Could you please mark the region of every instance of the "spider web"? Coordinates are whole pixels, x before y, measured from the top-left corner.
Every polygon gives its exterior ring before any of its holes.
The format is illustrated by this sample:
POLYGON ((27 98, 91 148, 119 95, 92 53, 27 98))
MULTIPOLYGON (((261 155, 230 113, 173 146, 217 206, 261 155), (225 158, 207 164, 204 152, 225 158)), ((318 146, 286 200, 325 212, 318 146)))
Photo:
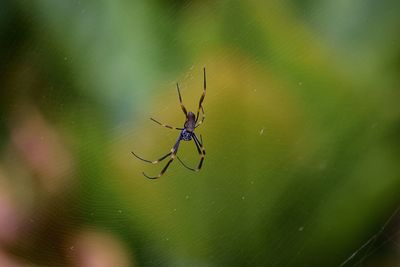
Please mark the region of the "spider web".
POLYGON ((83 266, 89 262, 108 262, 109 266, 337 266, 385 266, 386 262, 398 264, 398 254, 400 209, 398 195, 400 167, 398 85, 399 17, 400 3, 392 1, 377 4, 372 1, 242 1, 213 3, 197 1, 117 1, 40 1, 34 2, 5 0, 0 11, 0 33, 3 41, 0 51, 0 209, 0 266, 83 266), (179 164, 181 158, 188 167, 198 166, 199 154, 193 142, 181 142, 177 158, 160 180, 149 181, 141 174, 158 175, 168 160, 152 165, 138 160, 130 154, 133 150, 144 158, 154 160, 171 150, 180 132, 159 126, 148 118, 181 128, 184 120, 175 85, 179 82, 185 108, 196 113, 203 86, 202 69, 207 68, 207 94, 203 104, 207 118, 195 131, 207 152, 201 172, 192 172, 179 164))
POLYGON ((360 266, 367 258, 372 256, 390 242, 396 242, 400 233, 400 230, 393 233, 388 233, 389 236, 387 237, 384 233, 387 228, 393 221, 397 221, 400 219, 399 214, 400 210, 400 206, 396 208, 396 209, 382 226, 377 233, 373 234, 370 238, 357 249, 344 261, 338 267, 349 266, 360 266), (380 242, 377 240, 381 239, 382 235, 386 236, 380 242))

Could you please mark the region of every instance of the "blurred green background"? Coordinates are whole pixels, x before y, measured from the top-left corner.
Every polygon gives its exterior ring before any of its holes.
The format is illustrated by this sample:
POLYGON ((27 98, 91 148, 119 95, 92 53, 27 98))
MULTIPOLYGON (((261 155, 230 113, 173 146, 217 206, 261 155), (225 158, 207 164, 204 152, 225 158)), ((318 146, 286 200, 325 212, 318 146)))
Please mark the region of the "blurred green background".
MULTIPOLYGON (((384 1, 156 1, 1 0, 0 7, 0 266, 305 266, 398 266, 400 262, 400 216, 398 212, 400 185, 400 2, 392 0, 384 1), (207 153, 203 169, 194 174, 175 161, 160 180, 148 180, 141 174, 157 175, 164 165, 149 165, 134 158, 131 151, 153 160, 169 152, 179 132, 155 125, 149 117, 180 127, 184 121, 174 84, 179 81, 186 108, 195 111, 202 91, 202 67, 207 69, 207 93, 204 104, 207 119, 195 132, 202 135, 207 153)), ((198 157, 194 144, 181 142, 179 156, 191 165, 197 165, 198 157)))

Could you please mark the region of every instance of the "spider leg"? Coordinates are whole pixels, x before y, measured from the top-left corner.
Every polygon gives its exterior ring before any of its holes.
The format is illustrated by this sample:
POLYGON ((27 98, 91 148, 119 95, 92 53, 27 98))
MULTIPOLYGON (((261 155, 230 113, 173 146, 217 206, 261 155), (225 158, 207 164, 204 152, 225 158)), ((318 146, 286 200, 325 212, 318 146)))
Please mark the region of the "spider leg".
POLYGON ((156 164, 160 162, 172 154, 172 152, 170 152, 158 159, 154 161, 147 160, 139 156, 133 152, 131 152, 135 157, 145 162, 153 164, 156 164))
MULTIPOLYGON (((206 71, 204 66, 203 71, 203 92, 201 96, 199 101, 199 105, 198 110, 196 116, 196 124, 199 116, 200 109, 202 109, 202 103, 205 97, 206 93, 206 71)), ((203 113, 204 115, 204 110, 203 113)))
POLYGON ((174 127, 169 125, 164 124, 152 118, 150 118, 152 121, 162 126, 170 129, 183 130, 183 128, 174 127))
POLYGON ((178 83, 176 84, 179 98, 180 103, 182 110, 186 117, 187 119, 187 111, 184 105, 183 104, 181 95, 180 90, 178 83))
MULTIPOLYGON (((178 157, 177 157, 181 164, 188 169, 197 172, 201 169, 205 156, 206 153, 201 140, 201 143, 193 132, 193 140, 196 146, 198 152, 200 156, 200 161, 197 168, 192 168, 188 166, 178 157)), ((200 138, 202 141, 202 138, 200 134, 200 138)))
POLYGON ((146 175, 143 171, 143 175, 147 178, 150 179, 157 179, 159 178, 165 173, 169 166, 175 158, 178 150, 181 139, 181 135, 180 135, 173 148, 172 148, 170 153, 163 157, 165 158, 169 155, 171 155, 170 159, 158 175, 153 177, 146 175))
MULTIPOLYGON (((202 119, 196 124, 195 128, 196 128, 202 124, 205 118, 205 114, 204 109, 201 105, 202 117, 202 119)), ((198 120, 198 118, 195 119, 198 120)))
POLYGON ((192 171, 197 171, 195 169, 190 167, 183 162, 178 155, 177 158, 178 160, 182 165, 183 166, 188 169, 192 171))

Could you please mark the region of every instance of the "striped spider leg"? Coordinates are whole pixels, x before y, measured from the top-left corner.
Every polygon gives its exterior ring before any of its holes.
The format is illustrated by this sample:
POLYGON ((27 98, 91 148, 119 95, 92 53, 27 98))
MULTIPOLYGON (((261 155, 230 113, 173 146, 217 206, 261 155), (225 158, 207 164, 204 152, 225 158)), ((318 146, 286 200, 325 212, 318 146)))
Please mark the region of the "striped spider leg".
POLYGON ((196 115, 190 111, 188 112, 183 103, 178 83, 176 84, 180 105, 186 119, 183 128, 175 127, 162 123, 152 118, 150 118, 152 121, 166 128, 179 130, 181 131, 177 140, 172 148, 170 152, 156 160, 153 161, 147 160, 139 156, 132 151, 131 153, 137 158, 147 163, 156 164, 160 162, 169 157, 168 161, 161 171, 157 176, 149 176, 143 172, 144 176, 150 179, 158 179, 165 173, 172 162, 177 157, 181 164, 188 169, 196 172, 200 170, 203 164, 205 156, 205 152, 201 135, 200 136, 200 141, 194 132, 194 130, 201 124, 202 124, 205 118, 205 113, 202 104, 204 100, 206 92, 206 72, 204 67, 203 70, 204 79, 203 84, 203 92, 200 98, 198 109, 196 115), (200 156, 200 161, 197 168, 192 168, 187 166, 177 155, 178 149, 181 141, 190 141, 193 140, 195 144, 197 150, 200 156), (202 116, 199 122, 199 116, 201 110, 202 116))

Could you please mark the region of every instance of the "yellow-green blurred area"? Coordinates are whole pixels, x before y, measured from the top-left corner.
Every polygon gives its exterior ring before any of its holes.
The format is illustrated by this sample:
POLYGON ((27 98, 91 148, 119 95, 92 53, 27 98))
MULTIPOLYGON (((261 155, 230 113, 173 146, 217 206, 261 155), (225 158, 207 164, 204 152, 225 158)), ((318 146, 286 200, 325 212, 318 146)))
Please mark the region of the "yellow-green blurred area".
MULTIPOLYGON (((133 266, 398 266, 400 262, 400 215, 397 208, 400 201, 400 1, 311 1, 156 1, 0 0, 0 267, 40 266, 118 267, 133 266), (207 93, 203 104, 206 117, 195 133, 202 138, 207 153, 201 172, 191 172, 176 159, 159 180, 148 180, 141 172, 154 176, 161 172, 168 159, 154 165, 138 160, 131 152, 153 161, 170 151, 180 133, 151 122, 149 117, 180 128, 185 121, 175 86, 179 82, 185 107, 196 113, 203 88, 203 66, 207 73, 207 93)), ((181 141, 178 155, 188 166, 197 167, 199 156, 194 142, 181 141)))

